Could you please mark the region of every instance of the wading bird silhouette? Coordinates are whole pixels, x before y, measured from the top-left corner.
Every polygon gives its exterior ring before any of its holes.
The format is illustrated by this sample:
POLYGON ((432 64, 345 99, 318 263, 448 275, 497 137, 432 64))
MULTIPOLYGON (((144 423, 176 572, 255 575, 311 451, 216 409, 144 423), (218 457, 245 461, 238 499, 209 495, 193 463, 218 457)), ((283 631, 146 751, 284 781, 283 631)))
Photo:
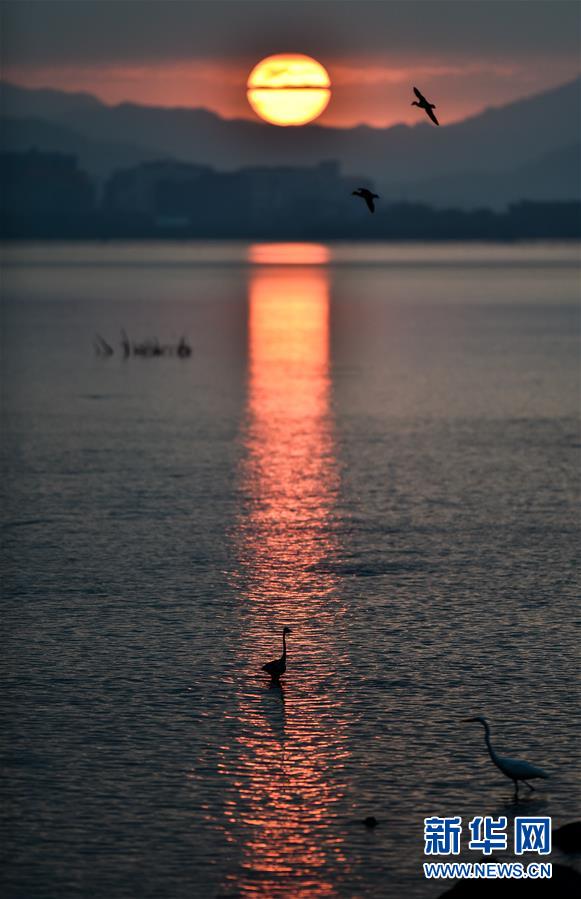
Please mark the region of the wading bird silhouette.
POLYGON ((286 659, 287 655, 286 642, 286 634, 292 633, 291 629, 286 625, 283 629, 283 633, 282 637, 283 641, 283 652, 281 657, 263 665, 262 670, 268 673, 275 682, 279 680, 286 670, 286 659))
POLYGON ((100 334, 96 334, 93 343, 95 349, 96 355, 101 356, 109 357, 114 354, 114 350, 100 334))
POLYGON ((483 725, 485 732, 485 740, 491 759, 494 764, 503 774, 514 782, 515 788, 515 798, 518 798, 518 782, 522 781, 532 790, 536 789, 528 782, 528 780, 538 778, 548 778, 549 776, 545 771, 527 762, 498 756, 491 745, 490 736, 490 728, 487 720, 483 715, 464 719, 467 722, 477 721, 483 725))
POLYGON ((435 125, 439 126, 439 123, 433 111, 436 107, 435 105, 428 102, 415 85, 413 88, 414 92, 418 99, 417 101, 412 101, 411 105, 417 106, 425 111, 428 116, 435 125))
POLYGON ((352 194, 361 198, 364 199, 371 213, 374 213, 375 209, 374 199, 380 197, 366 188, 360 188, 352 192, 352 194))

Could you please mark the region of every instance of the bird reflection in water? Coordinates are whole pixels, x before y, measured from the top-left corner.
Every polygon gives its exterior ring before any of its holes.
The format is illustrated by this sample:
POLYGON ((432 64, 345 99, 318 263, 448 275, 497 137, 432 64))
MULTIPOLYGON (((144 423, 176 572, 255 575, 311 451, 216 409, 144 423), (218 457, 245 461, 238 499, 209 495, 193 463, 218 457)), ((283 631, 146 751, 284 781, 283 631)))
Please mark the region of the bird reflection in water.
POLYGON ((336 807, 344 796, 343 767, 346 754, 346 725, 339 688, 334 684, 333 673, 346 664, 346 640, 342 639, 342 613, 335 575, 311 567, 336 550, 332 525, 338 482, 330 414, 328 250, 318 245, 261 245, 251 248, 249 281, 247 418, 244 435, 247 452, 240 479, 242 511, 236 533, 241 638, 246 654, 240 679, 236 747, 223 760, 222 771, 236 783, 236 799, 228 809, 227 838, 239 844, 241 855, 238 869, 223 886, 239 895, 310 897, 335 895, 342 871, 347 874, 342 835, 335 825, 336 807), (287 622, 293 626, 284 685, 264 683, 263 661, 278 654, 281 629, 287 622))
POLYGON ((278 681, 271 681, 267 688, 262 691, 261 696, 261 710, 265 720, 271 728, 273 734, 280 744, 283 758, 284 758, 284 747, 286 720, 285 697, 285 691, 283 685, 278 681))

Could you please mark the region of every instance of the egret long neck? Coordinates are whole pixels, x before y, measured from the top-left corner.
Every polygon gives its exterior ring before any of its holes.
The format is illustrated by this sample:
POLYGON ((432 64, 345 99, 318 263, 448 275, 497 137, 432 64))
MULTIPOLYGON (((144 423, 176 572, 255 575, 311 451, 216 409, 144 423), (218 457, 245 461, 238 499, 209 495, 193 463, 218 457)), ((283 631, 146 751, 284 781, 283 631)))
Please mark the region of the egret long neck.
POLYGON ((491 758, 494 764, 498 764, 496 754, 491 744, 490 737, 490 732, 489 728, 487 724, 484 725, 485 731, 485 741, 491 758))
POLYGON ((287 652, 286 647, 286 635, 284 629, 283 632, 283 658, 286 657, 287 652))

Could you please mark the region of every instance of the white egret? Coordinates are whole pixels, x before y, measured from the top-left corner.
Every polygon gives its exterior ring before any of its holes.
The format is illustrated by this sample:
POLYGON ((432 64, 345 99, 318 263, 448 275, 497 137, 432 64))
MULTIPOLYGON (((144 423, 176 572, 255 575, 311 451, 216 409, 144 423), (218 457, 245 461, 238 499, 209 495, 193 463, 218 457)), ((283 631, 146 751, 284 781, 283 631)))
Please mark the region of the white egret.
POLYGON ((485 717, 481 716, 471 717, 464 721, 475 721, 480 723, 484 726, 486 744, 492 761, 504 775, 513 781, 515 786, 515 797, 518 797, 518 782, 522 781, 532 790, 536 789, 528 782, 528 780, 538 778, 548 778, 549 776, 545 771, 527 762, 498 756, 491 745, 489 725, 485 717))

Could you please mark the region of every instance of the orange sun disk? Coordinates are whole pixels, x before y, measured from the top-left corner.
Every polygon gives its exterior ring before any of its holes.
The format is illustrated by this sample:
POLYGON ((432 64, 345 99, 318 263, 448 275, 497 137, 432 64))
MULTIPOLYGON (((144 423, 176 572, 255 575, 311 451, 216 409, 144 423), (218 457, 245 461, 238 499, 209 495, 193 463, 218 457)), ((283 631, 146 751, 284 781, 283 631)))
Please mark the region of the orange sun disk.
POLYGON ((279 54, 265 58, 255 66, 249 76, 247 84, 247 97, 250 105, 257 115, 267 122, 281 126, 303 125, 316 119, 328 105, 331 95, 329 75, 323 66, 311 57, 300 54, 279 54))

